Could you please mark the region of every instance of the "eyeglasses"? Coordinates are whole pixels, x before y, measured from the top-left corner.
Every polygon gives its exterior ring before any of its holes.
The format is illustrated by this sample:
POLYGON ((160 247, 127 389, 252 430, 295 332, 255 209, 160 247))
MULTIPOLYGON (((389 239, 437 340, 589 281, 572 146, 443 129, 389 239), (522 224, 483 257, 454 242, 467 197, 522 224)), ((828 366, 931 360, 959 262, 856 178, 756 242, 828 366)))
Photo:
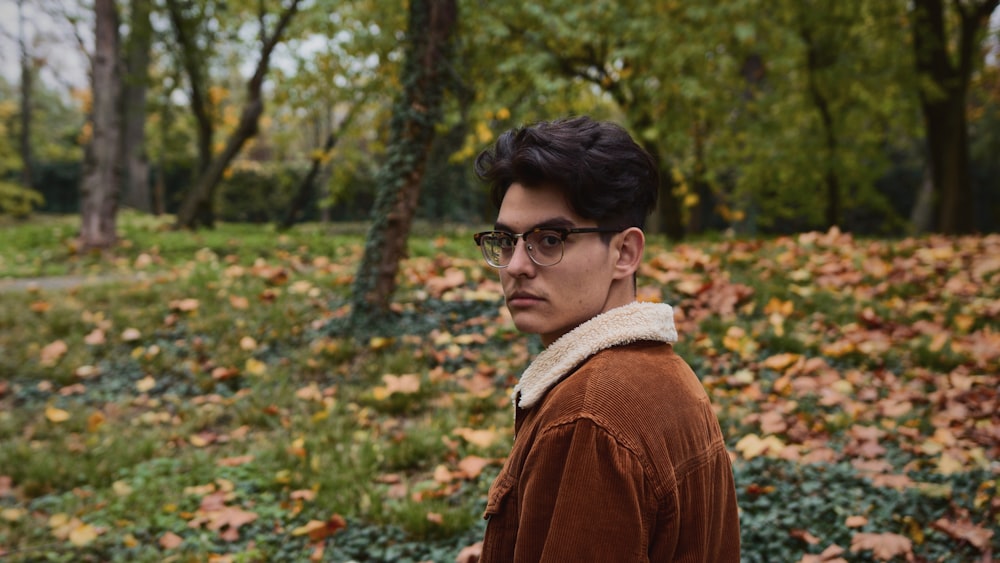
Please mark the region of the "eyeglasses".
POLYGON ((499 231, 487 231, 474 234, 473 238, 480 248, 487 263, 494 268, 505 268, 509 265, 515 251, 518 237, 524 240, 528 256, 532 262, 541 267, 552 266, 560 262, 563 258, 566 238, 571 234, 590 233, 620 233, 622 229, 592 227, 584 228, 567 228, 549 227, 547 228, 537 228, 521 234, 499 231))

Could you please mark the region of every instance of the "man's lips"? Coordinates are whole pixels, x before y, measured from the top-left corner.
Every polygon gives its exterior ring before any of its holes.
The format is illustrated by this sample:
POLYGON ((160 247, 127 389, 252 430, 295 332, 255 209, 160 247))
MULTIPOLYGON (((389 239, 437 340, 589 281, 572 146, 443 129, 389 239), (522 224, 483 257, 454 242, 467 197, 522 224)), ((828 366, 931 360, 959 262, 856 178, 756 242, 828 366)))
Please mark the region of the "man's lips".
POLYGON ((517 291, 507 297, 507 305, 516 307, 521 306, 528 306, 542 301, 542 298, 529 292, 517 291))

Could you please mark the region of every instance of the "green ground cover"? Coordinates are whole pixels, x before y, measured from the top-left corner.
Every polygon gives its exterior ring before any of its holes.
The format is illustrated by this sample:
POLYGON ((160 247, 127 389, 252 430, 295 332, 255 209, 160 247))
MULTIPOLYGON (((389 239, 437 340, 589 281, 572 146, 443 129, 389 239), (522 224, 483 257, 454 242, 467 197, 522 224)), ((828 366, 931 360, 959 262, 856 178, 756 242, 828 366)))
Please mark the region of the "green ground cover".
MULTIPOLYGON (((362 229, 307 224, 282 234, 263 226, 225 224, 199 233, 169 232, 163 221, 125 214, 120 222, 124 242, 109 255, 77 255, 71 241, 74 222, 60 217, 0 225, 5 243, 0 249, 0 561, 453 561, 460 550, 482 537, 484 496, 511 445, 509 390, 539 344, 517 333, 503 314, 495 276, 481 265, 468 229, 421 227, 411 241, 411 257, 402 265, 396 311, 378 337, 359 341, 341 329, 353 272, 361 256, 362 229), (103 278, 74 287, 3 289, 3 281, 50 275, 103 278)), ((862 241, 834 231, 761 241, 715 240, 673 245, 653 239, 640 280, 642 298, 674 304, 684 353, 711 393, 735 463, 746 561, 985 561, 1000 551, 998 484, 1000 444, 1000 236, 862 241)))

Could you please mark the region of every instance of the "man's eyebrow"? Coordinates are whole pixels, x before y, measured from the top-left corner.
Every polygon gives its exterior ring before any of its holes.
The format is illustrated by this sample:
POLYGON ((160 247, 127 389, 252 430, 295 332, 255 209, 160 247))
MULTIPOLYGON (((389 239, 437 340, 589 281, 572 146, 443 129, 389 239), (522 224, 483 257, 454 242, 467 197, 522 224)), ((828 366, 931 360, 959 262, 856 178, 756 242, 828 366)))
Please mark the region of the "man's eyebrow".
MULTIPOLYGON (((547 219, 532 226, 525 230, 524 232, 530 232, 536 229, 555 228, 572 228, 576 224, 571 220, 564 217, 556 217, 547 219)), ((513 233, 514 229, 504 223, 498 222, 494 224, 494 230, 513 233)))

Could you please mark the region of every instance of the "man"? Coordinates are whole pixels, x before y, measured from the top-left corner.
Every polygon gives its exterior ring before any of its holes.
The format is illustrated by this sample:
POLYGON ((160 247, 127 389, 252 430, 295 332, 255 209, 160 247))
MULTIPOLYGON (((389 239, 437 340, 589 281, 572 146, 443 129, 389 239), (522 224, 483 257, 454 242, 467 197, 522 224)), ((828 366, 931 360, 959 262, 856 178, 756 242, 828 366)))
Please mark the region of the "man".
POLYGON ((534 359, 515 386, 515 434, 513 450, 491 488, 485 515, 488 521, 480 560, 529 562, 738 561, 740 545, 737 505, 731 464, 716 417, 701 383, 670 345, 677 339, 670 305, 636 302, 635 278, 644 250, 643 222, 655 204, 659 177, 654 160, 619 126, 582 117, 536 124, 504 133, 493 146, 476 157, 476 173, 491 185, 493 201, 499 208, 494 230, 474 235, 487 262, 498 271, 509 311, 518 330, 539 334, 545 349, 534 359))

